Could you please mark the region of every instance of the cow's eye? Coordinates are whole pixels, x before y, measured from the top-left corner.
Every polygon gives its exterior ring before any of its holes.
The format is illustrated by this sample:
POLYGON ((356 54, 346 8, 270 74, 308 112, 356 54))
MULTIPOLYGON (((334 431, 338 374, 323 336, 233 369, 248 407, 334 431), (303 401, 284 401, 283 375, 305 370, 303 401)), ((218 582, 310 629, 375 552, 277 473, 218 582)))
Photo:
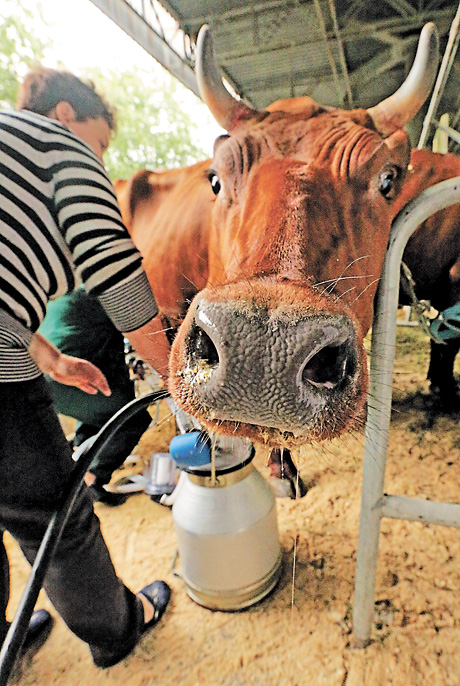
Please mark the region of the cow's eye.
POLYGON ((380 192, 384 198, 389 200, 393 198, 395 194, 395 183, 397 176, 397 169, 388 169, 380 173, 378 187, 380 192))
POLYGON ((208 174, 208 178, 211 184, 212 189, 214 194, 217 195, 221 189, 221 185, 219 177, 217 173, 211 170, 208 174))

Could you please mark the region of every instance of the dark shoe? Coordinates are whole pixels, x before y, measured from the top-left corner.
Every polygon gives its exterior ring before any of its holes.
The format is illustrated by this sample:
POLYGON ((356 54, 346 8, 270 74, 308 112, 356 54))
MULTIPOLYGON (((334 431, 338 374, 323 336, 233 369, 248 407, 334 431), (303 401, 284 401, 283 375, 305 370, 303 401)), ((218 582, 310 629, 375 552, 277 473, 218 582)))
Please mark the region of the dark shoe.
POLYGON ((50 634, 54 623, 54 620, 48 611, 41 609, 33 612, 29 623, 27 632, 19 655, 11 672, 11 676, 12 684, 18 684, 22 683, 24 673, 29 667, 34 657, 46 641, 50 634))
MULTIPOLYGON (((140 638, 138 630, 132 632, 131 638, 111 650, 107 645, 99 648, 90 645, 92 655, 94 663, 98 668, 106 669, 115 665, 128 656, 139 642, 140 638)), ((164 581, 158 580, 149 585, 145 586, 142 590, 138 592, 137 596, 143 595, 154 608, 154 612, 153 617, 150 621, 145 623, 141 629, 141 635, 143 634, 157 623, 164 613, 170 599, 171 591, 169 587, 164 581)), ((143 603, 139 608, 140 597, 134 606, 136 626, 141 622, 144 615, 143 603)))
POLYGON ((144 596, 153 607, 154 611, 153 618, 144 624, 143 632, 145 632, 158 623, 165 611, 170 599, 171 593, 170 587, 163 580, 158 580, 144 587, 139 593, 139 594, 144 596))
POLYGON ((50 613, 42 608, 34 611, 30 620, 28 628, 22 649, 22 655, 30 658, 37 653, 46 641, 50 634, 54 624, 54 620, 50 613))
POLYGON ((114 507, 121 505, 126 502, 128 496, 124 494, 107 491, 104 487, 94 484, 88 488, 90 495, 94 502, 100 502, 107 505, 107 506, 114 507))

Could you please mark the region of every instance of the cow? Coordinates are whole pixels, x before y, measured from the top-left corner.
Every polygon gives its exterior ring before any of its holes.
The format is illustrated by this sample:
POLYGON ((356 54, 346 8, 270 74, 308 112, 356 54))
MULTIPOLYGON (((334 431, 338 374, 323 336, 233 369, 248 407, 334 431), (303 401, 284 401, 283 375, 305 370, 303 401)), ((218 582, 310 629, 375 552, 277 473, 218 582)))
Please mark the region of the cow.
MULTIPOLYGON (((433 215, 420 225, 409 240, 403 255, 403 261, 409 268, 415 284, 415 292, 418 299, 429 301, 433 307, 440 312, 460 302, 460 214, 458 205, 454 205, 433 215)), ((403 189, 395 204, 396 213, 424 190, 444 180, 460 176, 460 157, 450 154, 441 154, 423 150, 413 150, 408 173, 403 189)), ((460 348, 460 324, 458 336, 443 343, 430 340, 431 351, 428 375, 431 391, 438 407, 445 410, 458 410, 460 406, 460 397, 454 374, 454 360, 460 348)))
POLYGON ((429 94, 437 69, 438 36, 432 23, 424 26, 412 69, 400 89, 374 107, 347 111, 323 106, 308 97, 278 101, 258 112, 232 96, 224 87, 214 60, 209 28, 203 26, 198 37, 196 71, 200 91, 213 116, 228 133, 216 140, 213 158, 184 169, 156 173, 143 170, 128 181, 116 184, 125 224, 141 252, 165 324, 175 331, 170 360, 169 390, 178 404, 210 430, 246 438, 272 446, 277 457, 302 443, 330 439, 363 424, 367 391, 367 361, 362 339, 372 323, 373 304, 397 200, 403 188, 412 152, 403 126, 415 116, 429 94))

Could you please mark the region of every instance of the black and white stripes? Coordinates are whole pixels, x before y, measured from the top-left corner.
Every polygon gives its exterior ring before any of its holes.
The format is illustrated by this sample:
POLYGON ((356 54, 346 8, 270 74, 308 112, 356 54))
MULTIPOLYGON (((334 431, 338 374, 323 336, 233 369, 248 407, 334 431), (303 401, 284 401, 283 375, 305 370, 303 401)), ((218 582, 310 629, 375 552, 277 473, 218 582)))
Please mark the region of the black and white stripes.
MULTIPOLYGON (((59 123, 41 115, 22 112, 0 112, 0 308, 25 328, 35 332, 43 319, 48 301, 73 290, 80 281, 84 283, 87 290, 100 298, 107 312, 121 331, 135 330, 150 320, 158 312, 141 263, 141 257, 124 227, 113 187, 102 165, 89 146, 59 123)), ((18 350, 4 330, 4 320, 0 318, 0 381, 25 380, 31 373, 13 363, 13 357, 17 360, 18 350), (12 365, 8 372, 8 357, 12 365)))

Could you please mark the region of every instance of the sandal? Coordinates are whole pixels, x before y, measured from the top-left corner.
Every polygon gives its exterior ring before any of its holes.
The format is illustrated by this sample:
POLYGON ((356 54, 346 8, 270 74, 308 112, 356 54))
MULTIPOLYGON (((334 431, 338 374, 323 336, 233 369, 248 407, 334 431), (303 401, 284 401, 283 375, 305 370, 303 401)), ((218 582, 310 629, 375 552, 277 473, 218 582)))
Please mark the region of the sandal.
POLYGON ((144 624, 143 633, 145 632, 158 623, 165 611, 170 599, 171 594, 171 590, 167 583, 161 580, 158 580, 144 587, 137 595, 143 595, 153 607, 154 611, 152 619, 144 624))

